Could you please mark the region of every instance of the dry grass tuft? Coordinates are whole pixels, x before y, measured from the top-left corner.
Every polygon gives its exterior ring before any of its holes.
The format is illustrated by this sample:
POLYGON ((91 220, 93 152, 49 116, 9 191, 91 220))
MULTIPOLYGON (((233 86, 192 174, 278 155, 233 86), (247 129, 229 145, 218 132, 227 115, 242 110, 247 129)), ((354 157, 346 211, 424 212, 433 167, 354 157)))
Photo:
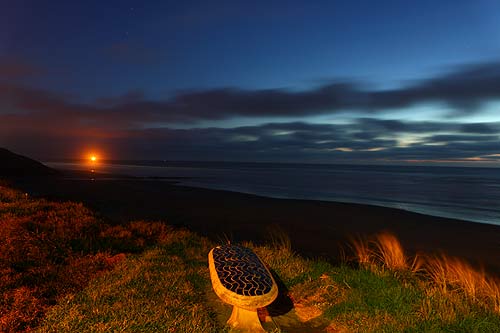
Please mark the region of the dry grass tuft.
POLYGON ((369 245, 368 239, 362 237, 358 235, 358 236, 351 238, 349 246, 353 251, 359 264, 363 266, 368 267, 373 264, 373 252, 369 245))
POLYGON ((351 239, 351 247, 354 251, 359 264, 375 272, 381 268, 397 272, 424 272, 429 279, 432 288, 436 287, 442 294, 447 295, 453 292, 459 292, 466 296, 469 300, 492 309, 500 313, 500 281, 489 276, 482 270, 476 269, 463 260, 444 255, 436 256, 423 256, 417 255, 412 258, 407 257, 399 240, 393 235, 389 233, 380 233, 369 239, 359 237, 351 239))
POLYGON ((459 290, 471 300, 478 303, 492 307, 496 312, 500 312, 500 281, 489 276, 481 269, 476 269, 463 260, 445 255, 426 257, 425 271, 435 285, 445 294, 459 290))
POLYGON ((351 239, 351 243, 350 246, 353 250, 359 264, 372 270, 376 270, 378 267, 382 267, 392 271, 405 271, 416 272, 420 270, 422 266, 422 259, 417 255, 412 258, 407 257, 399 240, 391 233, 384 232, 378 234, 371 238, 363 238, 359 236, 351 239))
POLYGON ((398 239, 394 235, 387 233, 382 233, 375 236, 375 240, 373 242, 375 248, 374 255, 378 257, 379 261, 383 263, 385 267, 391 270, 407 270, 410 268, 406 257, 402 247, 398 239))
POLYGON ((287 233, 282 228, 277 225, 273 225, 268 228, 268 233, 271 240, 271 244, 274 249, 279 250, 286 252, 292 253, 292 250, 291 241, 287 233))

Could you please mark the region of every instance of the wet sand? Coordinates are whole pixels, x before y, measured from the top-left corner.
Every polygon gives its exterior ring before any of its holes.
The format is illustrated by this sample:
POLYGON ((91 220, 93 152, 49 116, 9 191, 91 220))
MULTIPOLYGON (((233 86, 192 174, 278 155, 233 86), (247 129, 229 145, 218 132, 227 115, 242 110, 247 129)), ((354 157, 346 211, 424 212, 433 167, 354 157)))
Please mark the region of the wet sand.
POLYGON ((162 220, 172 225, 186 227, 221 242, 229 240, 236 242, 247 240, 258 242, 268 242, 273 229, 281 229, 290 237, 293 249, 306 256, 327 258, 334 262, 341 258, 349 238, 358 235, 370 235, 383 231, 390 231, 398 237, 409 255, 416 252, 435 253, 442 252, 465 259, 474 264, 483 266, 489 271, 500 275, 500 226, 489 225, 429 216, 396 209, 357 204, 348 204, 322 201, 269 198, 232 192, 177 186, 175 180, 120 178, 81 173, 67 177, 55 177, 16 181, 13 185, 33 195, 58 200, 69 200, 83 202, 114 223, 132 220, 162 220))

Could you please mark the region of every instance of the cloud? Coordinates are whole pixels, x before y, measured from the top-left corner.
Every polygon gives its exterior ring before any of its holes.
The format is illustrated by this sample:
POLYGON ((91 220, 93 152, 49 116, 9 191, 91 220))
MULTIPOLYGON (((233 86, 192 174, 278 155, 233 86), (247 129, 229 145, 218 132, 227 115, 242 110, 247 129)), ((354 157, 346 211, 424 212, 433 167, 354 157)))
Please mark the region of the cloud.
POLYGON ((360 85, 348 82, 335 82, 306 91, 291 91, 280 89, 254 90, 244 90, 233 88, 217 89, 204 91, 180 93, 171 100, 161 102, 139 101, 131 105, 121 105, 116 107, 127 109, 134 108, 154 112, 166 121, 181 122, 194 122, 198 120, 217 120, 240 116, 251 117, 295 117, 336 113, 348 110, 355 110, 367 113, 381 112, 396 108, 401 109, 425 103, 447 103, 456 113, 477 112, 483 103, 500 99, 500 61, 470 66, 457 67, 454 72, 435 78, 425 80, 403 88, 384 91, 362 89, 360 85))
POLYGON ((43 151, 45 156, 80 156, 83 143, 91 144, 122 158, 137 159, 206 160, 220 160, 302 162, 347 163, 390 163, 410 161, 431 161, 466 162, 479 157, 484 161, 498 161, 500 134, 500 123, 485 123, 489 128, 498 128, 497 133, 477 134, 463 133, 461 123, 426 123, 434 131, 422 132, 422 122, 401 122, 400 126, 390 126, 394 130, 389 132, 377 123, 385 124, 387 122, 364 118, 356 120, 349 124, 311 124, 302 122, 270 123, 257 126, 247 126, 231 128, 191 128, 187 129, 153 128, 101 131, 80 129, 76 134, 66 130, 48 132, 38 129, 8 135, 0 131, 0 142, 6 142, 18 151, 38 156, 43 151), (402 146, 400 140, 416 134, 420 135, 419 139, 402 146), (360 138, 359 133, 370 133, 370 137, 360 138), (440 125, 443 131, 435 131, 440 125))
POLYGON ((500 138, 498 134, 496 135, 470 135, 444 134, 439 135, 431 135, 425 142, 438 143, 469 143, 491 142, 495 142, 499 143, 500 138))
POLYGON ((420 103, 431 102, 444 102, 454 107, 460 111, 476 111, 479 106, 484 102, 500 98, 500 62, 490 62, 481 64, 458 66, 450 73, 434 78, 422 81, 408 87, 380 92, 372 92, 369 104, 376 108, 403 108, 420 103))
MULTIPOLYGON (((444 118, 439 121, 406 121, 399 119, 382 119, 376 118, 388 109, 409 107, 420 103, 439 102, 452 105, 460 112, 475 112, 477 107, 484 102, 500 99, 500 63, 488 63, 480 65, 461 67, 448 74, 389 91, 370 91, 352 83, 336 82, 305 91, 293 91, 280 89, 248 90, 233 88, 181 92, 165 100, 149 100, 141 90, 132 91, 122 96, 102 98, 91 103, 82 103, 76 96, 27 87, 12 81, 0 81, 0 145, 16 148, 21 152, 44 152, 53 156, 74 156, 74 147, 83 142, 91 142, 117 152, 117 156, 133 158, 216 159, 338 162, 343 161, 388 161, 448 159, 463 160, 478 158, 494 160, 499 153, 500 122, 460 123, 444 118), (326 114, 334 114, 347 110, 359 110, 348 124, 311 124, 304 122, 270 123, 258 126, 247 126, 231 128, 196 128, 200 122, 208 120, 223 120, 239 117, 253 117, 265 121, 266 117, 297 118, 326 114), (181 123, 193 128, 180 130, 172 127, 181 123)), ((8 75, 19 78, 29 74, 28 69, 24 72, 20 68, 8 75)))
POLYGON ((452 124, 445 122, 421 121, 406 122, 399 120, 386 120, 374 118, 360 118, 357 120, 360 130, 367 133, 375 131, 375 132, 396 133, 421 133, 436 132, 454 130, 457 128, 456 124, 452 124))
MULTIPOLYGON (((386 91, 372 91, 360 89, 357 84, 342 82, 332 83, 305 91, 291 91, 282 89, 248 90, 233 88, 216 89, 201 91, 181 92, 171 98, 163 100, 149 100, 140 92, 134 91, 121 97, 103 98, 91 104, 83 104, 71 97, 42 90, 32 89, 10 83, 0 84, 0 105, 9 105, 10 109, 20 113, 31 112, 35 114, 44 113, 49 117, 68 118, 81 123, 104 127, 109 123, 117 127, 128 128, 142 127, 149 123, 178 123, 193 124, 207 120, 221 120, 239 117, 253 117, 257 118, 276 117, 304 117, 316 115, 333 114, 348 110, 355 110, 369 114, 380 113, 392 108, 406 108, 420 103, 439 102, 455 106, 457 112, 476 112, 480 104, 493 100, 500 99, 500 63, 489 63, 480 65, 463 67, 450 74, 420 82, 408 87, 386 91)), ((400 123, 388 121, 379 125, 391 130, 399 130, 400 123)), ((488 129, 476 124, 476 128, 468 127, 469 131, 488 129)))
POLYGON ((464 133, 485 134, 489 134, 496 133, 500 132, 498 127, 496 128, 488 124, 480 123, 469 123, 467 124, 463 124, 461 127, 461 131, 464 133))
MULTIPOLYGON (((329 162, 333 163, 344 162, 402 162, 410 160, 431 160, 454 161, 499 154, 500 129, 495 135, 474 135, 460 134, 461 124, 447 123, 447 132, 452 128, 456 129, 453 135, 427 133, 423 140, 404 147, 399 145, 399 139, 406 134, 399 132, 388 133, 382 129, 372 131, 378 135, 366 140, 361 140, 355 135, 360 125, 356 122, 345 125, 322 125, 294 122, 292 123, 272 123, 263 125, 232 128, 148 129, 137 131, 132 136, 138 140, 126 140, 120 145, 121 137, 114 142, 119 146, 127 147, 129 154, 146 158, 143 148, 147 147, 163 158, 168 159, 190 159, 195 158, 207 160, 285 161, 329 162), (131 146, 124 143, 136 142, 131 146), (437 141, 441 145, 431 145, 437 141)), ((413 126, 419 128, 420 124, 407 122, 407 131, 411 131, 413 126)), ((500 127, 498 123, 493 123, 491 127, 500 127)))

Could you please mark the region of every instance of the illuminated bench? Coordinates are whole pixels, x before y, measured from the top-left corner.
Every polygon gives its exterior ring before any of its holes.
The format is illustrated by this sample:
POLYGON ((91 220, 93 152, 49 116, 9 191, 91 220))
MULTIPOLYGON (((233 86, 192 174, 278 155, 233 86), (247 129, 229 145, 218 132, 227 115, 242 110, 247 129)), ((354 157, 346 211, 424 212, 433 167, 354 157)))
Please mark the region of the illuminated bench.
POLYGON ((213 248, 208 255, 211 280, 215 292, 221 300, 233 306, 232 315, 226 323, 239 332, 266 332, 262 326, 258 317, 257 309, 267 306, 275 300, 278 294, 278 288, 270 272, 257 255, 251 250, 244 247, 232 245, 226 245, 213 248))

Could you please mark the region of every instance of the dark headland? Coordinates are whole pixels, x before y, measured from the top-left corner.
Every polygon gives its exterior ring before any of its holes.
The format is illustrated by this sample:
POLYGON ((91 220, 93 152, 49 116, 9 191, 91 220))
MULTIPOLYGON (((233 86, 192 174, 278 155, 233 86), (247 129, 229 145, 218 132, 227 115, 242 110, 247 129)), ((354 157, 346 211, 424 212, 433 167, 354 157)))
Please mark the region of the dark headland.
POLYGON ((12 152, 4 148, 0 148, 0 177, 5 177, 9 178, 14 177, 28 177, 53 176, 59 173, 55 170, 50 168, 37 161, 32 159, 12 152))
MULTIPOLYGON (((115 223, 131 220, 161 220, 173 225, 185 227, 222 242, 250 240, 256 242, 267 241, 274 230, 282 230, 290 237, 293 249, 305 255, 315 257, 323 256, 335 261, 342 257, 349 238, 357 235, 368 236, 383 231, 388 231, 395 234, 408 252, 443 253, 462 258, 474 264, 483 266, 489 271, 500 274, 500 226, 483 224, 429 216, 396 209, 366 205, 307 200, 277 199, 232 192, 177 186, 174 182, 145 180, 131 177, 118 179, 89 173, 82 173, 76 178, 73 173, 62 173, 57 177, 17 178, 12 185, 34 195, 59 200, 81 201, 115 223)), ((39 164, 33 164, 38 173, 39 164)), ((53 170, 47 175, 54 175, 53 170)))

